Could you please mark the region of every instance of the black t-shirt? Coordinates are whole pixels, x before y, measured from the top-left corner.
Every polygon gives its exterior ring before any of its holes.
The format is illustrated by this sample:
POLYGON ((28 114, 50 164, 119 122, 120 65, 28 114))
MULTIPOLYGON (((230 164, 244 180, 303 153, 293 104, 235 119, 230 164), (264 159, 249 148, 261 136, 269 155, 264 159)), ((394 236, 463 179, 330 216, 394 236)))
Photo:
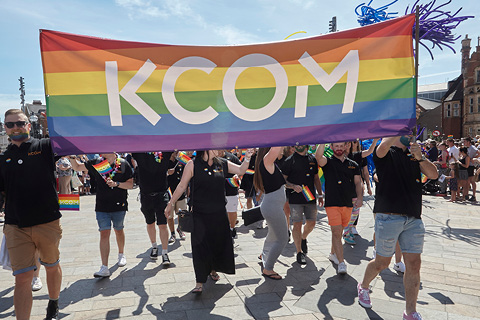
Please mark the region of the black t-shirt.
POLYGON ((322 168, 325 180, 325 207, 331 207, 335 206, 342 207, 353 207, 352 198, 356 198, 356 192, 354 178, 355 175, 360 175, 360 170, 357 163, 346 157, 343 162, 334 156, 327 158, 327 163, 322 168))
POLYGON ((167 180, 167 174, 170 164, 170 158, 173 152, 162 152, 162 161, 157 162, 154 154, 148 153, 133 153, 132 156, 137 161, 139 178, 139 185, 141 193, 147 194, 156 193, 162 193, 166 192, 168 187, 167 180))
POLYGON ((431 162, 439 160, 438 159, 438 155, 439 153, 437 147, 433 147, 429 149, 427 153, 428 155, 428 157, 431 162))
POLYGON ((352 160, 358 164, 360 168, 367 166, 367 159, 362 157, 362 151, 358 151, 356 152, 350 153, 348 156, 348 158, 352 160))
POLYGON ((14 144, 10 144, 5 152, 0 155, 0 191, 6 192, 5 215, 5 223, 15 225, 21 228, 33 226, 50 222, 58 219, 62 216, 59 210, 58 198, 56 190, 56 180, 54 175, 55 167, 55 163, 50 140, 48 139, 38 139, 30 138, 18 147, 14 144))
POLYGON ((196 158, 194 161, 194 166, 193 187, 191 191, 193 211, 196 213, 203 214, 226 211, 225 180, 225 175, 228 171, 228 165, 226 159, 220 158, 215 158, 219 161, 214 161, 211 167, 202 158, 196 158))
MULTIPOLYGON (((225 178, 226 178, 225 182, 226 196, 233 196, 238 194, 238 187, 235 187, 231 185, 228 181, 228 179, 232 179, 234 175, 234 174, 229 173, 227 172, 229 171, 225 172, 225 178)), ((238 157, 229 152, 225 152, 225 154, 223 158, 235 164, 241 165, 241 161, 238 158, 238 157)))
MULTIPOLYGON (((244 174, 241 182, 240 189, 244 190, 247 194, 252 190, 253 186, 253 174, 244 174)), ((252 170, 255 171, 255 164, 257 153, 253 154, 249 163, 248 170, 252 170)))
POLYGON ((422 192, 421 173, 419 163, 409 154, 408 149, 404 151, 400 148, 392 146, 384 158, 378 158, 375 150, 373 155, 373 159, 379 181, 376 188, 376 198, 373 213, 393 213, 404 214, 417 218, 421 218, 422 198, 422 192))
MULTIPOLYGON (((285 160, 281 168, 283 175, 287 176, 287 181, 294 184, 302 186, 304 185, 308 187, 308 188, 316 199, 316 191, 314 181, 315 174, 318 174, 318 164, 315 158, 312 154, 301 155, 295 152, 285 160)), ((298 193, 291 189, 287 189, 290 193, 289 198, 289 204, 298 204, 315 203, 315 199, 308 202, 302 192, 298 193)))
MULTIPOLYGON (((89 171, 89 175, 95 179, 97 186, 96 200, 95 207, 95 211, 100 212, 107 212, 128 211, 128 204, 127 199, 128 193, 126 189, 116 187, 110 188, 106 183, 103 176, 92 166, 99 163, 104 160, 100 158, 98 159, 90 160, 84 164, 89 171)), ((131 167, 125 159, 120 159, 120 170, 113 176, 112 180, 118 182, 125 182, 133 176, 131 167)), ((112 168, 114 168, 116 164, 112 164, 112 168)))
MULTIPOLYGON (((183 173, 184 167, 183 163, 182 163, 177 160, 173 160, 175 161, 170 161, 169 168, 175 168, 174 173, 168 176, 167 177, 168 186, 170 189, 172 194, 174 193, 177 187, 181 180, 183 173)), ((185 191, 179 198, 178 200, 182 200, 186 198, 185 191)))
POLYGON ((266 194, 273 192, 277 190, 285 184, 285 181, 284 177, 282 173, 276 164, 274 164, 274 173, 270 174, 265 167, 263 158, 259 165, 260 168, 259 168, 264 188, 266 194))

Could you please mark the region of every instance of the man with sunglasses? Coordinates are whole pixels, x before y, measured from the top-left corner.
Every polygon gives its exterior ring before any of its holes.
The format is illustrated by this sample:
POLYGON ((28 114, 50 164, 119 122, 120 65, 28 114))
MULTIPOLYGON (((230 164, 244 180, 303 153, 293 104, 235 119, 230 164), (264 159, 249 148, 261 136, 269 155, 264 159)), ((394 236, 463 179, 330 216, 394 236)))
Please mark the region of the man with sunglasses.
POLYGON ((49 296, 46 319, 58 319, 58 300, 60 292, 62 273, 59 262, 59 243, 62 236, 62 230, 60 224, 60 214, 54 174, 55 168, 55 161, 49 139, 35 139, 30 137, 31 125, 23 111, 16 109, 10 109, 5 114, 5 130, 11 141, 5 152, 0 155, 0 191, 4 192, 6 200, 4 233, 15 279, 14 306, 17 319, 29 319, 32 306, 32 295, 31 286, 35 265, 35 251, 38 250, 40 263, 45 266, 49 296))

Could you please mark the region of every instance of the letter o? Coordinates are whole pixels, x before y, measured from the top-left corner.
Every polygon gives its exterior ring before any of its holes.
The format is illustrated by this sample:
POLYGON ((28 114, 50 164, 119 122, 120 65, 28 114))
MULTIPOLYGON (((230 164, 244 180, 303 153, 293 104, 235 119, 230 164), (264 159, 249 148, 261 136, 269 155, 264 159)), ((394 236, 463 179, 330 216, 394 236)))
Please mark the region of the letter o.
POLYGON ((260 121, 268 118, 274 114, 280 109, 286 98, 288 90, 288 77, 283 67, 273 58, 264 54, 250 54, 236 60, 226 72, 223 83, 222 92, 226 105, 233 114, 239 118, 246 121, 260 121), (274 77, 276 84, 276 88, 274 96, 270 102, 265 106, 259 109, 249 109, 242 105, 237 98, 235 92, 235 85, 237 80, 241 73, 251 67, 262 67, 268 70, 274 77))

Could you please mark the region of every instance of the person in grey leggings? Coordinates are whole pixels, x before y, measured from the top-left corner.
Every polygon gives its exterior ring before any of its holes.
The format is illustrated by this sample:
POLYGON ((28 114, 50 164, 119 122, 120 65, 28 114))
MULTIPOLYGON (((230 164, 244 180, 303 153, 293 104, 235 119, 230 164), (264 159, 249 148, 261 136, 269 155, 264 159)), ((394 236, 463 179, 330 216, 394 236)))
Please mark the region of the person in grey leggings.
POLYGON ((267 222, 268 226, 268 233, 264 243, 263 251, 261 256, 263 264, 263 268, 262 275, 268 278, 276 280, 283 279, 280 275, 273 270, 275 263, 286 245, 288 241, 288 230, 287 223, 283 209, 286 200, 285 193, 285 180, 275 161, 282 150, 282 147, 274 147, 270 148, 260 148, 256 160, 256 170, 254 176, 254 185, 257 190, 261 190, 265 195, 260 207, 263 216, 267 222))

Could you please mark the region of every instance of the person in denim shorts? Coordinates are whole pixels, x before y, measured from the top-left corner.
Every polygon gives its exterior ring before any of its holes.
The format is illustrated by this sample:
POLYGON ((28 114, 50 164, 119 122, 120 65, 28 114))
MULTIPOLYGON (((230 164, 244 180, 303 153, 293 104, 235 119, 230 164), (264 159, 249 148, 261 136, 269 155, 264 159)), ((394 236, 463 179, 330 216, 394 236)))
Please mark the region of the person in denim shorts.
POLYGON ((416 312, 416 303, 420 282, 420 275, 421 255, 423 248, 425 229, 421 219, 422 193, 421 172, 431 179, 436 179, 438 176, 437 167, 422 155, 420 145, 410 142, 410 137, 391 137, 383 139, 382 143, 375 149, 373 158, 379 180, 376 191, 376 198, 374 207, 375 219, 375 236, 376 256, 367 266, 363 280, 357 287, 359 300, 359 304, 366 308, 372 307, 369 295, 369 284, 382 270, 388 267, 395 251, 395 247, 398 240, 406 266, 404 277, 406 308, 403 314, 403 319, 422 319, 420 314, 416 312))
POLYGON ((124 219, 128 208, 127 197, 128 195, 127 190, 133 188, 133 175, 131 167, 126 160, 122 159, 118 154, 112 153, 104 153, 100 158, 81 163, 76 160, 76 156, 70 156, 69 159, 74 170, 79 171, 88 171, 91 177, 95 179, 97 187, 95 206, 96 216, 100 234, 100 252, 102 264, 99 271, 94 273, 94 277, 99 278, 109 277, 108 260, 110 248, 110 236, 112 224, 115 232, 118 249, 118 257, 117 264, 120 268, 126 265, 126 259, 124 253, 125 240, 124 225, 124 219), (103 174, 101 169, 95 166, 100 164, 106 160, 110 164, 111 172, 103 174))

